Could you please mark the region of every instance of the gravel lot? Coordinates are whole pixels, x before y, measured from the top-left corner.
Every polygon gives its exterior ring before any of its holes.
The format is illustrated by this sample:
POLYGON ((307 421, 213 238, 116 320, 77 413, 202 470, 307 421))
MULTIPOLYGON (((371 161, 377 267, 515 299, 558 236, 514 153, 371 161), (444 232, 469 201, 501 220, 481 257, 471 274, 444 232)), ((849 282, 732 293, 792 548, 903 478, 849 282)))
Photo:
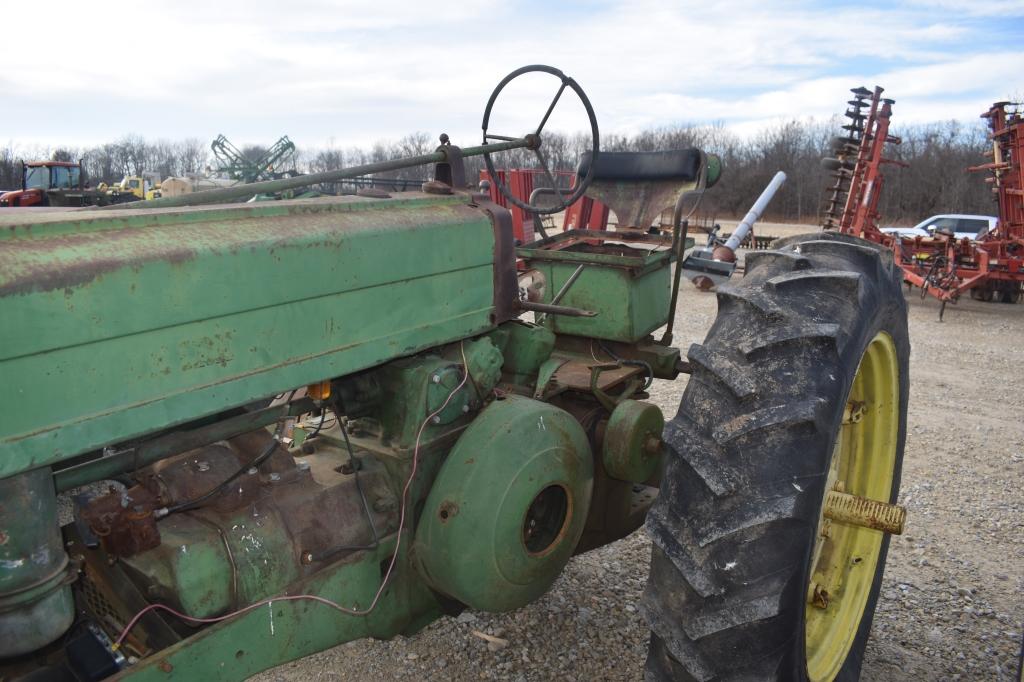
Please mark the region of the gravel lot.
MULTIPOLYGON (((1024 612, 1024 399, 1018 369, 1024 361, 1024 306, 966 301, 947 309, 944 323, 938 323, 938 304, 933 299, 921 300, 916 291, 908 297, 912 345, 910 413, 901 499, 909 511, 907 534, 894 538, 862 677, 864 681, 929 680, 1010 680, 1015 678, 1024 612)), ((637 607, 646 579, 651 544, 642 530, 625 539, 574 559, 550 592, 534 604, 509 614, 466 613, 434 623, 414 638, 349 643, 266 672, 252 679, 264 682, 303 680, 385 680, 415 678, 433 680, 641 680, 648 634, 637 607), (488 643, 473 631, 501 638, 508 644, 488 643)), ((702 340, 715 315, 715 297, 683 286, 675 338, 682 349, 702 340)), ((686 379, 656 383, 651 398, 669 415, 674 414, 686 379)), ((808 229, 767 226, 763 233, 783 236, 808 229)))

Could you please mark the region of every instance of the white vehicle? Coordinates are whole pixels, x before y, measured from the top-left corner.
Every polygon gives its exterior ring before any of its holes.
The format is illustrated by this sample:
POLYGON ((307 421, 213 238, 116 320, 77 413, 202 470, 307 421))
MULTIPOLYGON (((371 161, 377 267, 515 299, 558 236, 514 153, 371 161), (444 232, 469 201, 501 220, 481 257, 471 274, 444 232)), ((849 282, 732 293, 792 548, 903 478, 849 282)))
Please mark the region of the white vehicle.
POLYGON ((966 239, 977 240, 990 230, 994 230, 998 219, 993 216, 958 214, 943 214, 931 217, 912 227, 883 227, 880 231, 904 237, 933 237, 951 234, 957 239, 966 239))

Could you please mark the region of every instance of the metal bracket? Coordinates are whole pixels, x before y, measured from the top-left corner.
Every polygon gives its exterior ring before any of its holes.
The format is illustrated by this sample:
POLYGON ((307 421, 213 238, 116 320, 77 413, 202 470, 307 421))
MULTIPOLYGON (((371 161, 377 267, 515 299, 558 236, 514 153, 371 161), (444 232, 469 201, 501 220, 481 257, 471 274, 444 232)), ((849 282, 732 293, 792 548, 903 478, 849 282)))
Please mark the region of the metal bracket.
POLYGON ((435 163, 434 170, 434 180, 444 183, 454 188, 462 188, 466 187, 465 169, 461 149, 457 146, 451 145, 447 134, 442 134, 440 138, 441 144, 436 151, 445 154, 445 160, 435 163))
POLYGON ((614 410, 619 403, 635 394, 639 388, 643 385, 643 381, 638 381, 634 378, 627 383, 621 394, 614 398, 605 393, 598 385, 598 377, 605 371, 621 369, 622 365, 618 363, 612 364, 602 364, 589 366, 591 370, 590 385, 590 389, 600 404, 610 412, 614 410))

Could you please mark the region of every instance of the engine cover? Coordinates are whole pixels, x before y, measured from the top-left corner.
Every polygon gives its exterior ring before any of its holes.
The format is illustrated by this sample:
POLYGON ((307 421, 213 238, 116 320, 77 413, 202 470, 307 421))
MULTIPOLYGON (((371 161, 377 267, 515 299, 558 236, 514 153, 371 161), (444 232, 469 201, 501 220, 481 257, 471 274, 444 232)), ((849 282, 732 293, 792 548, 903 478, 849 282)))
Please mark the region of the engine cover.
POLYGON ((416 535, 415 560, 426 582, 437 590, 477 610, 497 612, 512 610, 533 601, 550 587, 571 556, 586 522, 593 484, 593 461, 585 431, 569 413, 548 404, 515 395, 492 402, 460 437, 441 468, 425 504, 416 535))

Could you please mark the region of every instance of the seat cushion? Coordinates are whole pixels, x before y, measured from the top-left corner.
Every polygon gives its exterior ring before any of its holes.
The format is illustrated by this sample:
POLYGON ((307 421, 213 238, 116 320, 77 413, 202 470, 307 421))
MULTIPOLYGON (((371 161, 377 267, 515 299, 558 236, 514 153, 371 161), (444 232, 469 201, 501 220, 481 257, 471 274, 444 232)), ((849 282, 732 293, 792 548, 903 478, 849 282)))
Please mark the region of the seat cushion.
MULTIPOLYGON (((700 150, 693 148, 678 150, 650 152, 600 152, 595 165, 594 180, 633 181, 664 180, 675 180, 690 182, 697 180, 701 158, 700 150)), ((588 152, 583 155, 577 173, 578 177, 584 177, 589 170, 592 162, 592 154, 588 152)))

